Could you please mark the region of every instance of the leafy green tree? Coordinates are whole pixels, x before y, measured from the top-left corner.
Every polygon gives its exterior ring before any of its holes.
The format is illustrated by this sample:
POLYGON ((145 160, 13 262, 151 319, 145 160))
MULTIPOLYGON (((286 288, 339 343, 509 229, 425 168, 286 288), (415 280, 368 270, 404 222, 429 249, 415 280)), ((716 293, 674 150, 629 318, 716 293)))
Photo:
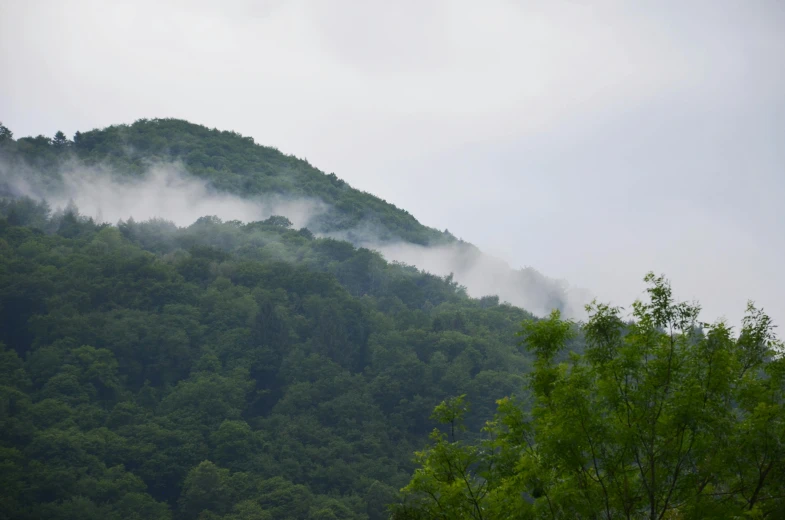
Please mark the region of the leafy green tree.
POLYGON ((70 142, 62 131, 57 131, 53 139, 52 140, 52 144, 55 148, 60 149, 64 149, 68 147, 71 143, 70 142))
POLYGON ((25 506, 20 499, 23 495, 25 485, 24 476, 24 458, 22 453, 18 450, 14 448, 6 448, 0 447, 0 518, 11 518, 18 517, 25 506))
POLYGON ((0 121, 0 143, 13 140, 13 133, 10 129, 5 126, 0 121))
POLYGON ((236 504, 231 513, 223 516, 223 520, 273 520, 273 516, 262 508, 258 503, 252 500, 246 500, 236 504))
POLYGON ((118 519, 127 520, 170 520, 172 516, 171 512, 167 504, 161 502, 157 502, 148 495, 144 493, 127 493, 114 504, 113 508, 118 519))
POLYGON ((436 519, 485 518, 485 499, 488 494, 490 481, 488 471, 480 447, 457 439, 456 434, 465 430, 463 419, 468 409, 463 395, 446 401, 435 407, 432 418, 447 426, 448 434, 436 429, 430 434, 431 446, 415 454, 415 461, 422 467, 415 471, 411 481, 402 491, 407 495, 416 497, 414 504, 405 502, 396 511, 397 516, 405 518, 432 518, 436 519))
POLYGON ((277 477, 263 481, 258 487, 258 501, 265 511, 269 511, 274 518, 289 519, 306 518, 310 509, 314 505, 312 493, 304 486, 293 484, 280 477, 277 477))
POLYGON ((581 328, 586 341, 585 353, 563 353, 577 330, 556 311, 547 319, 523 323, 524 346, 536 357, 529 379, 531 407, 501 399, 496 419, 485 425, 486 438, 471 445, 453 438, 454 420, 461 416, 454 400, 436 408, 437 418, 450 425, 450 436, 434 431, 431 446, 416 456, 419 466, 395 511, 396 518, 651 518, 779 518, 785 506, 781 477, 785 468, 785 358, 769 317, 750 304, 738 337, 724 321, 711 325, 698 322, 699 306, 675 301, 667 279, 647 274, 649 301, 632 304, 632 322, 623 321, 620 308, 596 303, 589 306, 590 320, 581 328))
POLYGON ((189 472, 183 485, 183 492, 179 500, 179 508, 187 517, 194 518, 202 512, 206 510, 221 514, 229 510, 231 503, 229 480, 229 470, 218 467, 210 461, 204 461, 189 472))
POLYGON ((255 450, 255 442, 253 433, 248 424, 242 421, 225 420, 211 436, 210 440, 214 447, 215 460, 223 466, 232 469, 246 470, 253 469, 255 450))
POLYGON ((50 215, 50 206, 44 201, 37 201, 28 197, 22 197, 10 203, 7 201, 0 201, 0 205, 7 205, 7 218, 9 223, 16 226, 29 226, 41 229, 45 228, 50 215))
POLYGON ((265 225, 285 228, 289 228, 293 225, 291 221, 287 218, 285 216, 273 215, 261 223, 265 225))

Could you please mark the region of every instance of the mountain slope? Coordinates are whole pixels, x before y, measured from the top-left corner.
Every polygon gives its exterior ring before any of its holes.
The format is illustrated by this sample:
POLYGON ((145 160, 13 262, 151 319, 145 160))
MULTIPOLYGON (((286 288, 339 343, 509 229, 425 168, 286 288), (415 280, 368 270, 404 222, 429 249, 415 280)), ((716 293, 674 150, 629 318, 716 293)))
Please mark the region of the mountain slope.
POLYGON ((228 219, 255 220, 274 214, 282 215, 318 234, 346 240, 358 246, 382 251, 387 259, 413 264, 442 276, 452 274, 475 297, 494 294, 543 316, 554 307, 573 315, 578 314, 586 297, 568 291, 566 283, 548 278, 533 268, 514 269, 450 234, 422 225, 409 213, 375 196, 352 188, 333 174, 326 175, 305 161, 254 143, 253 139, 233 132, 213 130, 181 120, 156 119, 76 133, 72 143, 62 136, 54 140, 42 136, 6 141, 0 148, 0 194, 26 194, 38 199, 59 200, 61 206, 71 198, 93 217, 101 217, 102 212, 124 219, 137 214, 161 216, 137 201, 157 198, 158 211, 171 210, 170 206, 185 198, 186 189, 179 189, 179 185, 191 182, 189 196, 206 201, 200 208, 184 207, 180 213, 192 216, 180 225, 190 224, 198 217, 210 214, 228 219), (262 215, 253 216, 253 210, 237 217, 238 208, 263 200, 268 210, 262 215), (147 188, 132 190, 128 185, 152 178, 147 188), (217 199, 216 194, 235 194, 238 200, 217 199), (198 179, 202 186, 193 186, 192 179, 198 179))
POLYGON ((385 261, 379 254, 291 227, 284 217, 246 224, 206 217, 183 229, 163 221, 121 222, 119 226, 100 225, 71 211, 50 216, 47 205, 21 198, 0 204, 0 445, 0 517, 23 518, 321 518, 379 519, 413 469, 410 453, 427 438, 432 408, 446 396, 467 393, 475 404, 470 424, 476 427, 489 418, 497 398, 518 392, 528 361, 516 346, 515 332, 527 313, 491 298, 471 299, 455 282, 385 261))
POLYGON ((368 240, 371 229, 391 237, 378 243, 435 249, 455 246, 476 255, 476 248, 418 223, 410 215, 292 158, 231 133, 216 132, 182 121, 146 121, 79 134, 72 144, 62 136, 0 140, 0 173, 5 197, 0 197, 0 473, 0 518, 321 519, 381 519, 414 468, 412 452, 427 440, 433 407, 448 396, 466 394, 474 405, 467 424, 477 430, 493 413, 496 399, 519 392, 529 361, 514 336, 521 321, 533 315, 490 296, 472 299, 453 276, 436 276, 325 234, 368 240), (198 211, 249 205, 246 222, 206 214, 183 226, 161 219, 139 221, 126 218, 112 225, 79 213, 68 197, 89 204, 93 197, 106 197, 103 207, 154 198, 163 189, 163 210, 184 198, 198 211), (291 200, 305 194, 325 205, 299 230, 283 215, 252 221, 271 193, 291 200), (67 204, 53 212, 46 199, 67 204), (156 181, 158 168, 174 176, 156 181), (194 177, 210 181, 194 188, 194 177))
POLYGON ((273 148, 257 145, 253 139, 233 132, 217 130, 175 119, 138 120, 130 125, 118 125, 86 132, 77 132, 72 143, 62 147, 52 146, 51 140, 43 137, 19 139, 13 146, 6 146, 6 156, 15 161, 22 160, 54 175, 59 164, 74 156, 87 165, 100 165, 118 176, 142 176, 151 163, 181 161, 190 174, 207 181, 216 189, 243 196, 275 195, 316 198, 327 205, 328 211, 312 224, 314 232, 329 232, 350 230, 361 225, 374 225, 380 234, 379 240, 399 239, 423 245, 455 240, 450 236, 422 225, 409 213, 375 196, 352 188, 333 174, 326 175, 303 160, 284 154, 273 148))

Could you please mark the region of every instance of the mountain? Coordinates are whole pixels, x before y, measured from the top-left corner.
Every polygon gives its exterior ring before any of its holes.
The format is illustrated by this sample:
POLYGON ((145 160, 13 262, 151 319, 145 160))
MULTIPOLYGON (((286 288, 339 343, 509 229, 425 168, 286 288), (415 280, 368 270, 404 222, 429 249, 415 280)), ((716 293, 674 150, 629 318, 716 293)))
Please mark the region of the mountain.
POLYGON ((473 299, 452 275, 437 276, 329 235, 366 240, 373 229, 385 237, 377 242, 426 248, 462 244, 452 236, 420 225, 411 215, 293 158, 237 135, 170 120, 154 120, 77 134, 72 142, 61 136, 14 139, 0 131, 3 195, 0 211, 0 518, 381 519, 416 467, 411 456, 432 430, 431 410, 446 397, 466 394, 473 404, 466 423, 476 431, 493 413, 497 399, 519 392, 530 363, 515 334, 530 314, 491 295, 473 299), (173 207, 183 212, 217 208, 246 217, 226 219, 207 213, 186 224, 158 218, 124 218, 109 225, 92 212, 163 210, 173 207), (309 207, 302 228, 273 210, 309 207), (148 206, 161 197, 164 206, 148 206))
POLYGON ((57 146, 45 137, 23 138, 6 147, 6 160, 16 165, 25 164, 53 177, 61 177, 63 164, 76 159, 87 167, 98 166, 108 173, 121 177, 141 177, 153 163, 181 163, 189 174, 206 181, 213 189, 251 198, 258 196, 280 196, 288 198, 312 198, 324 203, 326 210, 309 223, 313 231, 319 233, 349 231, 363 225, 375 225, 379 240, 400 239, 413 243, 427 245, 455 241, 454 237, 422 225, 409 213, 372 195, 352 188, 334 174, 326 175, 303 160, 282 153, 276 149, 255 144, 253 138, 242 136, 234 132, 217 130, 175 119, 139 120, 132 125, 117 125, 102 129, 76 133, 72 142, 57 146))
POLYGON ((544 320, 493 295, 471 296, 488 278, 544 308, 564 306, 564 287, 532 270, 513 270, 450 235, 422 226, 409 214, 296 160, 237 135, 170 120, 155 120, 75 135, 18 139, 0 126, 0 519, 357 520, 448 518, 575 518, 579 517, 782 518, 785 474, 785 350, 769 317, 751 303, 737 335, 725 322, 702 323, 697 304, 676 301, 666 277, 646 276, 648 300, 632 304, 632 321, 616 306, 593 304, 588 322, 579 326, 554 311, 544 320))
POLYGON ((565 282, 548 278, 533 268, 513 269, 506 263, 481 252, 476 247, 445 232, 422 225, 410 213, 370 194, 352 188, 334 174, 323 173, 303 160, 257 144, 251 138, 174 119, 153 119, 75 134, 72 142, 62 137, 54 140, 41 136, 8 141, 0 153, 0 194, 26 195, 64 206, 72 199, 84 214, 112 222, 132 216, 169 216, 184 226, 207 214, 246 222, 280 214, 320 236, 329 236, 382 252, 388 260, 414 264, 442 277, 451 274, 475 297, 494 295, 544 316, 554 307, 578 317, 589 297, 578 290, 569 290, 565 282), (170 206, 178 200, 186 202, 187 196, 202 202, 201 213, 188 206, 176 212, 170 206), (219 199, 218 194, 237 196, 234 200, 219 199), (237 208, 252 205, 248 211, 240 212, 237 208), (153 200, 152 208, 144 205, 147 200, 153 200), (146 188, 138 188, 146 180, 146 188), (194 187, 194 179, 202 184, 194 187))

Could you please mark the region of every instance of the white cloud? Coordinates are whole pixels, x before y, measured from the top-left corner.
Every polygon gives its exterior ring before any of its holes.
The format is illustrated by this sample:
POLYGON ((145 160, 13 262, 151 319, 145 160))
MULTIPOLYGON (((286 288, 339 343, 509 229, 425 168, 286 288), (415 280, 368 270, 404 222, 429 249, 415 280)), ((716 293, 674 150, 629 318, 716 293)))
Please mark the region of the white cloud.
POLYGON ((72 204, 76 206, 80 213, 102 222, 112 223, 133 218, 138 221, 157 218, 173 222, 179 226, 189 226, 202 216, 217 216, 223 220, 238 220, 244 222, 261 221, 273 215, 287 216, 296 228, 306 226, 310 220, 322 213, 327 208, 323 202, 305 198, 286 198, 278 196, 250 199, 216 191, 204 181, 188 174, 182 165, 177 163, 159 163, 151 165, 142 176, 126 179, 115 174, 107 166, 87 166, 75 161, 65 166, 59 173, 62 182, 37 183, 35 169, 0 164, 0 182, 8 185, 12 193, 47 201, 53 209, 62 209, 72 204))

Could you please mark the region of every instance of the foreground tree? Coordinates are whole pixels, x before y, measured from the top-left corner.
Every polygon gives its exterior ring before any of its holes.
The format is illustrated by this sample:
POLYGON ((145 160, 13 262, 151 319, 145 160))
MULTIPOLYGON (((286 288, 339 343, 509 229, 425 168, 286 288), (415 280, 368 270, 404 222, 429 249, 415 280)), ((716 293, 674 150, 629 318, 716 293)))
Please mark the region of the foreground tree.
POLYGON ((554 311, 547 319, 523 323, 523 344, 536 358, 529 379, 529 402, 499 401, 497 417, 486 425, 483 440, 474 444, 453 438, 465 404, 461 399, 444 402, 433 416, 449 426, 450 436, 435 430, 431 445, 415 457, 420 467, 404 490, 404 502, 393 507, 394 518, 494 519, 511 518, 785 518, 785 361, 770 318, 750 303, 740 333, 735 337, 727 323, 699 323, 699 306, 675 301, 668 280, 648 274, 648 302, 634 302, 631 323, 623 321, 621 308, 595 303, 587 307, 591 318, 581 329, 587 347, 582 354, 564 352, 577 327, 554 311))

